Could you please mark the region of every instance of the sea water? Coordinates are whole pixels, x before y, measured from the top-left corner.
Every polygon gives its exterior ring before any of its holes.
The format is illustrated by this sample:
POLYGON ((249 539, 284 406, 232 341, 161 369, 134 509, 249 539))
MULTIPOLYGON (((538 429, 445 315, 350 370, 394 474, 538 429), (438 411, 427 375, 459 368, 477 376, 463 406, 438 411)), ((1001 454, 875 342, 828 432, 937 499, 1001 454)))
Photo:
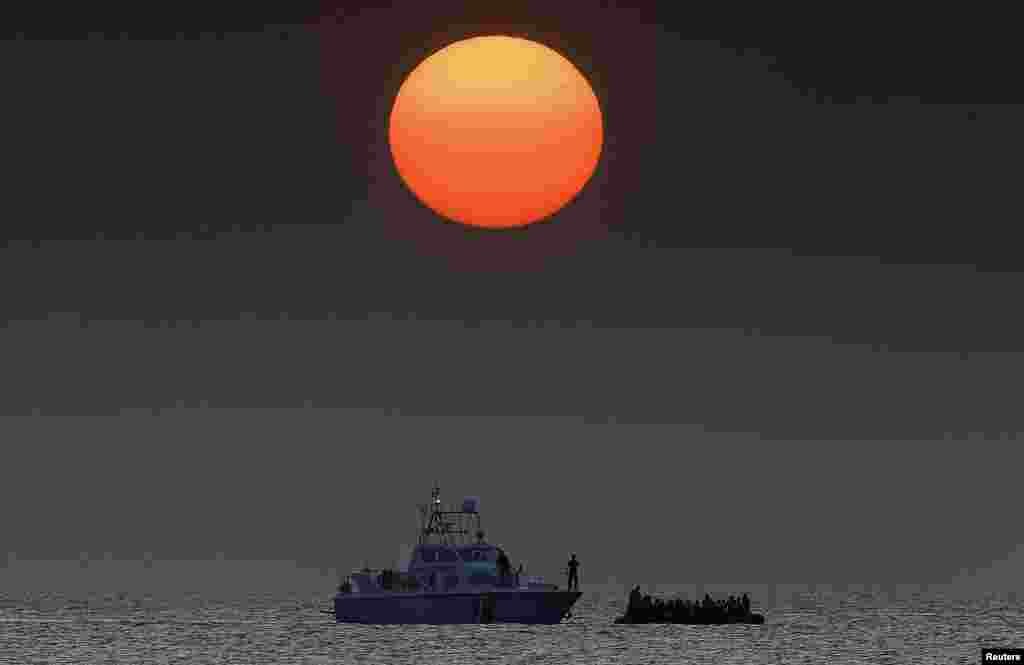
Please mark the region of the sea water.
MULTIPOLYGON (((187 593, 78 592, 0 593, 0 663, 23 665, 50 663, 271 664, 386 663, 390 665, 482 663, 612 664, 617 663, 862 663, 869 665, 892 663, 979 663, 981 647, 1024 647, 1024 609, 1015 594, 994 594, 955 597, 920 591, 898 595, 888 591, 823 591, 814 589, 754 598, 753 609, 767 615, 764 626, 614 625, 613 620, 622 614, 627 590, 586 590, 571 618, 560 625, 371 626, 336 624, 332 616, 319 612, 331 606, 331 591, 226 595, 187 593)), ((671 590, 658 589, 657 597, 673 597, 671 590)))

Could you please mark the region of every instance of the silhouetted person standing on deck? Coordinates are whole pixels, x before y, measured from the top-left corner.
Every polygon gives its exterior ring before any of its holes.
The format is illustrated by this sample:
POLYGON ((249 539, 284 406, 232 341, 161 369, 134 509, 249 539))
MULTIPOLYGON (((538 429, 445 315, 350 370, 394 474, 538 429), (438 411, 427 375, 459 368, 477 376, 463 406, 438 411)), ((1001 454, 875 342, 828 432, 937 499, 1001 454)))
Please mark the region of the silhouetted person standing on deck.
POLYGON ((641 599, 641 595, 639 586, 632 589, 629 595, 627 610, 627 614, 635 614, 639 609, 641 599))
POLYGON ((573 553, 568 563, 568 588, 571 592, 573 589, 578 590, 578 572, 579 562, 576 557, 576 553, 573 553))
POLYGON ((506 584, 511 574, 511 563, 505 552, 499 548, 498 550, 497 565, 499 572, 501 583, 506 584))

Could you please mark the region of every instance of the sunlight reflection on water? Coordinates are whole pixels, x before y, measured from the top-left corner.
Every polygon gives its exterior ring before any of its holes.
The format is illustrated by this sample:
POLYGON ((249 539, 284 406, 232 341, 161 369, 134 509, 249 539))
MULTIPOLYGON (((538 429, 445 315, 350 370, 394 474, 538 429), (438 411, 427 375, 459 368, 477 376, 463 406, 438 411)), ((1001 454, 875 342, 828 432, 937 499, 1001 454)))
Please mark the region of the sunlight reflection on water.
POLYGON ((886 603, 869 594, 837 594, 827 597, 803 597, 764 610, 768 621, 762 626, 615 625, 611 622, 623 609, 622 599, 585 592, 574 618, 558 626, 489 625, 477 626, 377 626, 338 625, 317 610, 329 605, 330 596, 261 596, 240 600, 109 597, 72 598, 51 594, 39 597, 1 598, 0 611, 4 649, 0 650, 0 663, 305 663, 387 663, 395 665, 433 663, 609 663, 672 662, 761 663, 828 662, 857 663, 975 663, 981 646, 1019 646, 1024 634, 1024 613, 1019 603, 997 598, 967 602, 925 597, 886 603))

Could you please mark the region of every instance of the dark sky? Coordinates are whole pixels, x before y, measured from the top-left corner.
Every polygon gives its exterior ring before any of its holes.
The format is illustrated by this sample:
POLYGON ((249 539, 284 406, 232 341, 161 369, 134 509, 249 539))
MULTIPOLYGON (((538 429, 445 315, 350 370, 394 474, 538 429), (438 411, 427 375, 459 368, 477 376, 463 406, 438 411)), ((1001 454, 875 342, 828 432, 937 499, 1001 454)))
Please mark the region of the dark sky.
POLYGON ((591 579, 792 582, 942 582, 975 570, 997 570, 997 583, 1021 585, 1023 569, 1013 528, 1021 460, 1022 257, 1014 240, 1021 214, 1022 107, 1008 81, 1015 48, 1001 36, 1008 20, 953 16, 905 17, 671 13, 661 9, 491 3, 422 3, 422 8, 295 7, 295 15, 239 14, 95 16, 55 28, 37 20, 0 43, 4 188, 0 251, 0 499, 25 507, 5 520, 1 547, 19 560, 112 557, 275 559, 346 569, 367 559, 385 562, 414 537, 414 509, 438 479, 448 499, 480 494, 488 531, 513 554, 553 573, 571 549, 578 552, 591 579), (386 143, 387 111, 402 79, 424 56, 460 37, 497 33, 535 38, 566 54, 592 82, 606 118, 606 145, 595 177, 576 200, 547 222, 514 232, 474 231, 443 221, 419 204, 396 177, 386 143))

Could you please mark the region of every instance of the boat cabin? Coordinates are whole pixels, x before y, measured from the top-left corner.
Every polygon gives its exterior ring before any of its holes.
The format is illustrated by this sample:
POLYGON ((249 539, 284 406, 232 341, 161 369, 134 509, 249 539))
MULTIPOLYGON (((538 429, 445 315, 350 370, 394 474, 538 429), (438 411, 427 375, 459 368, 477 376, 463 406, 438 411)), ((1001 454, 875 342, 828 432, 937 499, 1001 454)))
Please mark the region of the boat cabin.
POLYGON ((416 547, 407 572, 420 580, 424 588, 440 590, 447 589, 467 584, 471 586, 499 585, 499 576, 497 564, 498 554, 497 548, 483 542, 468 546, 434 545, 421 545, 416 547))
POLYGON ((445 510, 440 506, 439 491, 435 488, 431 504, 420 507, 423 520, 418 544, 414 549, 406 571, 361 569, 349 577, 351 590, 357 593, 373 593, 397 591, 449 591, 457 588, 478 587, 513 586, 516 578, 501 579, 498 567, 499 549, 485 541, 480 525, 478 501, 471 498, 464 501, 460 510, 445 510), (470 535, 474 532, 473 525, 475 529, 476 541, 470 541, 470 535))

